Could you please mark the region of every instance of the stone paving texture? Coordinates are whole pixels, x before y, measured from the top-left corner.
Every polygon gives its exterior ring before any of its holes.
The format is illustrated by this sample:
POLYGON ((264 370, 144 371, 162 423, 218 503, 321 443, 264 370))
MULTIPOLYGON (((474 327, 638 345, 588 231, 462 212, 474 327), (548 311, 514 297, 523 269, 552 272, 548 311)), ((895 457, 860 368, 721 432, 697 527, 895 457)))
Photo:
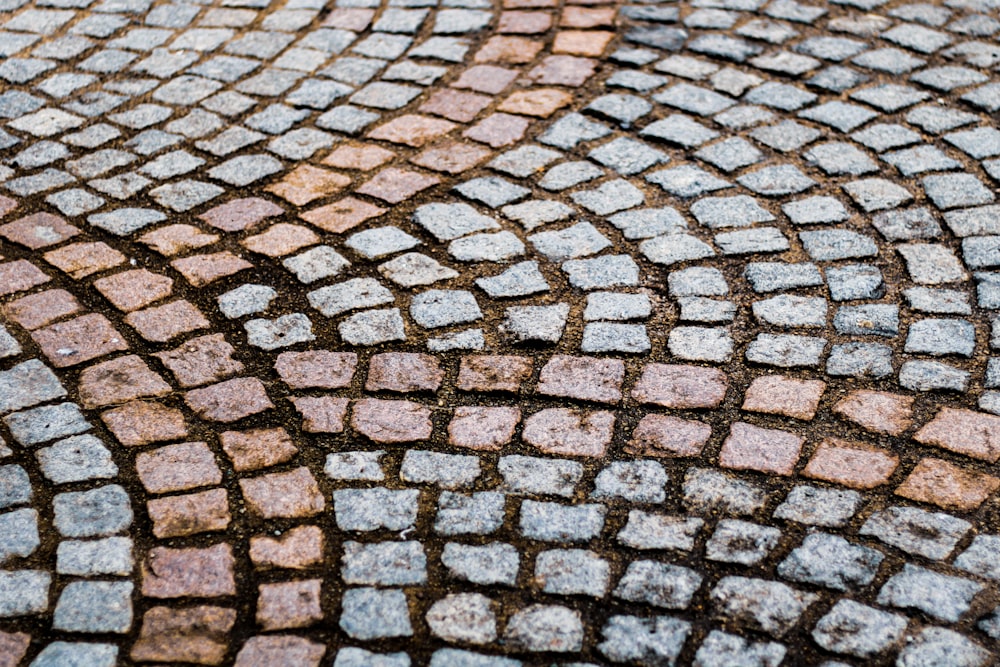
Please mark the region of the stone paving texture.
POLYGON ((999 3, 989 0, 314 0, 0 0, 0 667, 165 664, 370 667, 668 665, 993 665, 1000 657, 1000 204, 999 3))

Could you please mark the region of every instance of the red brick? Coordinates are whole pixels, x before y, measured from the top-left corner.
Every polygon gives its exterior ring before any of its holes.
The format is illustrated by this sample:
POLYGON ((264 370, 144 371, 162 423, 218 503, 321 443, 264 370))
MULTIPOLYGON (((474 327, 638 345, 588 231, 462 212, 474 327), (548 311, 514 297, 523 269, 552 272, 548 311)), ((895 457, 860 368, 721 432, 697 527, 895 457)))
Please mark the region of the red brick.
POLYGON ((574 87, 581 86, 596 73, 597 61, 591 59, 572 56, 555 55, 544 58, 542 63, 534 68, 529 72, 528 77, 540 84, 551 85, 564 85, 574 87))
POLYGON ((250 558, 257 568, 275 568, 302 569, 319 564, 323 561, 324 539, 322 530, 315 526, 296 526, 278 537, 269 535, 250 538, 250 558))
POLYGON ((437 358, 427 354, 390 352, 374 355, 370 360, 365 389, 369 391, 381 391, 385 390, 398 392, 435 391, 439 388, 444 375, 439 366, 437 358))
POLYGON ((345 418, 349 402, 349 398, 330 396, 304 396, 289 398, 302 417, 302 430, 311 433, 339 433, 343 431, 345 418))
POLYGON ((949 510, 970 511, 977 509, 992 494, 1000 487, 1000 479, 992 476, 965 469, 946 461, 934 458, 925 458, 918 463, 908 477, 894 492, 898 495, 915 501, 934 504, 949 510))
POLYGON ((741 422, 736 422, 731 425, 730 434, 724 442, 719 455, 719 464, 724 467, 735 469, 754 470, 782 475, 791 475, 799 458, 804 438, 788 432, 774 429, 766 429, 741 422))
POLYGON ((298 451, 290 436, 284 428, 256 429, 242 432, 228 431, 221 433, 219 437, 221 446, 232 462, 234 470, 239 471, 256 470, 288 461, 296 455, 298 451))
POLYGON ((463 133, 464 137, 486 144, 494 148, 498 148, 516 143, 522 139, 530 124, 530 119, 505 113, 493 113, 463 133))
POLYGON ((298 207, 318 199, 326 197, 341 190, 350 184, 352 179, 344 175, 328 170, 315 167, 311 165, 300 165, 278 182, 264 188, 298 207))
POLYGON ((49 277, 34 265, 26 260, 18 260, 0 264, 0 297, 26 290, 49 281, 49 277))
POLYGON ((136 472, 147 491, 151 493, 161 493, 191 489, 196 487, 219 484, 222 480, 222 474, 216 463, 214 455, 204 442, 191 442, 164 446, 148 452, 140 453, 136 458, 136 472))
POLYGON ((250 197, 233 200, 204 212, 198 217, 214 227, 229 232, 241 231, 255 225, 264 219, 283 214, 284 210, 279 206, 265 199, 256 197, 250 197))
POLYGON ((446 120, 415 114, 408 114, 396 118, 374 129, 367 134, 368 138, 386 141, 418 148, 439 137, 455 129, 456 125, 446 120))
POLYGON ((312 579, 258 585, 259 594, 257 602, 256 621, 265 631, 307 627, 323 619, 321 607, 321 579, 312 579))
POLYGON ((63 218, 46 212, 39 212, 24 217, 4 225, 0 226, 0 237, 34 250, 60 243, 79 234, 79 230, 66 222, 63 218))
POLYGON ((102 413, 101 419, 122 445, 129 447, 184 438, 188 433, 183 414, 178 410, 155 402, 133 401, 122 406, 102 413))
POLYGON ((497 451, 511 441, 516 427, 520 420, 521 412, 518 408, 501 406, 493 407, 461 406, 455 408, 454 415, 448 427, 449 441, 452 445, 471 449, 497 451))
POLYGON ((217 384, 187 392, 185 399, 187 405, 203 419, 228 423, 233 422, 250 415, 259 413, 274 407, 268 396, 263 383, 255 378, 234 378, 217 384))
POLYGON ((360 8, 336 8, 331 10, 323 22, 324 27, 329 27, 360 32, 364 31, 370 24, 376 13, 374 9, 360 8))
POLYGON ((281 257, 295 252, 301 248, 315 244, 319 241, 319 237, 312 231, 306 227, 287 223, 277 223, 260 234, 246 238, 240 244, 253 252, 271 257, 281 257))
POLYGON ((423 113, 428 113, 441 116, 453 121, 466 123, 472 120, 492 102, 492 97, 449 89, 435 91, 419 109, 423 113))
POLYGON ((724 399, 727 389, 727 380, 725 374, 717 369, 688 365, 658 364, 652 363, 646 365, 640 379, 632 390, 632 397, 641 403, 659 405, 664 407, 685 409, 698 408, 713 408, 719 406, 724 399))
POLYGON ((30 335, 52 364, 57 367, 67 367, 86 362, 113 352, 127 350, 128 346, 123 337, 103 315, 93 313, 61 322, 33 331, 30 335))
POLYGON ((81 306, 73 295, 63 289, 53 289, 22 297, 4 307, 2 312, 10 319, 26 329, 31 330, 39 328, 59 319, 76 313, 81 310, 81 306))
POLYGON ((185 224, 174 224, 151 231, 139 237, 139 241, 158 253, 165 256, 172 256, 201 248, 213 244, 219 240, 219 235, 206 233, 194 226, 185 224))
POLYGON ((942 408, 934 418, 920 429, 914 436, 914 440, 923 444, 935 445, 951 451, 993 463, 1000 459, 1000 417, 962 409, 942 408))
POLYGON ((541 370, 537 392, 545 395, 566 397, 582 400, 609 403, 618 403, 622 397, 621 388, 625 370, 623 360, 612 359, 558 355, 551 358, 541 370))
POLYGON ((605 31, 582 31, 570 30, 560 32, 556 35, 552 48, 553 53, 581 56, 601 56, 609 43, 615 37, 614 33, 605 31))
POLYGON ((518 76, 519 71, 490 65, 476 65, 465 70, 451 87, 470 89, 481 93, 496 94, 507 88, 518 76))
POLYGON ((147 510, 153 525, 153 535, 161 539, 226 530, 231 520, 226 490, 222 489, 212 489, 202 492, 158 498, 147 501, 147 510))
POLYGON ((562 91, 542 88, 544 89, 537 89, 516 91, 503 101, 497 109, 502 112, 546 118, 571 102, 572 96, 562 91))
POLYGON ((201 287, 219 279, 254 267, 251 263, 227 251, 204 255, 196 255, 172 261, 171 266, 181 273, 194 287, 201 287))
MULTIPOLYGON (((357 189, 358 193, 370 196, 387 202, 391 204, 396 204, 408 199, 414 195, 441 182, 439 178, 417 172, 391 167, 380 172, 357 189)), ((423 141, 414 145, 423 145, 423 141)))
POLYGON ((86 409, 127 402, 138 398, 157 397, 171 392, 171 387, 158 375, 150 369, 139 356, 129 355, 89 367, 81 373, 78 386, 80 399, 86 409))
POLYGON ((524 64, 533 61, 544 46, 542 42, 522 37, 514 37, 497 35, 490 38, 476 54, 474 60, 478 63, 524 64))
POLYGON ((892 435, 899 435, 910 427, 914 397, 885 392, 862 390, 857 390, 850 393, 833 407, 834 412, 870 431, 892 435))
POLYGON ((764 376, 754 379, 746 393, 742 409, 749 411, 787 416, 808 421, 814 417, 821 397, 826 386, 824 382, 816 380, 802 380, 781 376, 764 376))
POLYGON ((339 168, 366 171, 376 168, 393 159, 396 154, 381 147, 369 144, 357 144, 355 145, 341 145, 322 160, 323 164, 339 168))
POLYGON ((145 269, 137 269, 116 274, 94 281, 94 287, 118 309, 127 312, 141 308, 169 296, 172 292, 173 280, 165 276, 153 273, 145 269))
MULTIPOLYGON (((23 657, 26 653, 30 643, 31 636, 26 633, 18 632, 13 633, 0 631, 0 667, 17 667, 23 657)), ((1 210, 4 202, 0 201, 0 208, 1 210)), ((5 199, 0 196, 0 200, 5 199)))
POLYGON ((822 442, 803 471, 804 476, 831 482, 854 488, 865 489, 875 488, 888 481, 898 464, 898 457, 890 452, 872 446, 835 439, 827 439, 822 442))
POLYGON ((234 561, 231 548, 228 544, 222 543, 206 548, 189 548, 175 549, 163 547, 153 547, 142 564, 142 595, 155 598, 214 597, 235 595, 236 589, 234 578, 234 561))
POLYGON ((540 34, 548 31, 552 24, 552 15, 546 12, 505 11, 500 14, 497 32, 501 33, 524 34, 540 34))
POLYGON ((313 209, 299 215, 302 219, 326 231, 337 233, 343 233, 368 220, 382 215, 387 209, 379 207, 353 197, 347 197, 334 203, 313 209))
POLYGON ((323 511, 325 505, 323 496, 314 478, 307 468, 301 467, 289 472, 275 473, 254 478, 242 479, 239 482, 245 500, 250 510, 266 519, 277 518, 298 518, 314 515, 323 511))
MULTIPOLYGON (((126 256, 102 242, 83 242, 73 244, 48 252, 43 256, 46 261, 75 279, 80 279, 88 276, 117 266, 126 262, 126 256)), ((8 284, 3 275, 3 265, 0 265, 0 285, 8 284)))
POLYGON ((244 367, 242 363, 231 358, 234 348, 226 342, 222 334, 211 334, 188 340, 176 349, 155 354, 172 373, 179 384, 183 387, 191 387, 218 381, 242 371, 244 367))
POLYGON ((698 421, 682 419, 670 415, 650 414, 643 417, 633 431, 632 439, 626 447, 626 452, 634 456, 679 457, 696 457, 700 455, 712 432, 711 426, 698 421))
POLYGON ((449 142, 425 149, 417 155, 410 159, 411 163, 431 170, 453 174, 459 174, 471 169, 493 154, 490 150, 473 144, 456 142, 449 142))
POLYGON ((568 6, 563 9, 560 23, 562 27, 581 28, 609 27, 613 26, 616 11, 616 7, 605 7, 589 8, 568 6))
POLYGON ((612 437, 615 418, 613 413, 605 411, 591 412, 562 408, 552 408, 543 410, 529 417, 525 421, 522 437, 524 441, 545 453, 574 456, 600 457, 604 455, 612 437))
POLYGON ((491 391, 515 393, 519 392, 522 384, 530 377, 532 370, 532 361, 530 357, 481 355, 462 357, 457 383, 458 388, 467 391, 487 392, 491 391))
POLYGON ((167 342, 185 333, 201 329, 209 328, 210 324, 197 307, 185 300, 180 300, 130 313, 124 321, 135 329, 144 339, 155 342, 167 342))
POLYGON ((140 662, 169 662, 194 663, 204 665, 217 665, 223 661, 228 650, 229 634, 237 618, 237 612, 232 609, 210 606, 198 606, 174 610, 167 607, 153 607, 146 612, 138 638, 131 651, 131 659, 140 662))
POLYGON ((354 403, 351 423, 353 428, 361 434, 377 443, 406 443, 429 439, 432 431, 431 410, 421 405, 410 401, 370 399, 361 399, 354 403))
POLYGON ((313 642, 301 637, 289 635, 275 635, 265 636, 261 635, 249 638, 236 656, 234 667, 318 667, 327 648, 324 644, 313 642))

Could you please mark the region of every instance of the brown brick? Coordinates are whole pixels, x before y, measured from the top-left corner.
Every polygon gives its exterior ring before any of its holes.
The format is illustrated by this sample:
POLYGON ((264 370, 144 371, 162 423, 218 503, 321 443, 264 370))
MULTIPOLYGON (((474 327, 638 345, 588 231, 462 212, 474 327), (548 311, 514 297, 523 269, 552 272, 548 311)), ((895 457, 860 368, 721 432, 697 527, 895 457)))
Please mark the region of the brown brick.
POLYGON ((313 209, 299 215, 302 219, 326 231, 337 233, 343 233, 368 220, 382 215, 387 209, 379 207, 353 197, 346 197, 334 203, 313 209))
POLYGON ((260 635, 249 638, 236 656, 234 667, 318 667, 326 650, 326 646, 301 637, 289 635, 260 635))
POLYGON ((289 398, 302 417, 302 430, 311 433, 341 433, 344 428, 344 421, 349 403, 349 399, 345 397, 325 396, 304 396, 289 398))
POLYGON ((449 89, 443 89, 433 93, 419 109, 423 113, 427 113, 441 116, 453 121, 464 123, 470 122, 484 109, 492 102, 492 97, 449 89))
POLYGON ((0 236, 10 241, 24 246, 30 249, 35 250, 60 243, 81 233, 76 227, 67 223, 63 218, 46 212, 39 212, 24 217, 4 225, 0 226, 0 236))
POLYGON ((63 289, 53 289, 25 296, 12 302, 3 308, 3 313, 11 320, 28 330, 34 330, 62 318, 79 312, 82 308, 73 295, 63 289))
POLYGON ((862 390, 854 390, 832 408, 834 412, 872 432, 899 435, 910 427, 914 397, 885 392, 862 390))
POLYGON ((357 189, 358 193, 367 195, 387 202, 391 204, 396 204, 408 199, 424 190, 440 183, 440 178, 412 171, 391 167, 380 172, 357 189))
POLYGON ((12 262, 0 263, 0 297, 26 290, 49 281, 49 277, 34 265, 26 260, 17 260, 12 262))
POLYGON ((506 89, 519 75, 519 71, 491 65, 476 65, 465 70, 451 86, 458 88, 470 89, 475 91, 494 95, 506 89))
POLYGON ((293 442, 291 437, 284 428, 257 429, 241 432, 227 431, 219 435, 220 443, 224 451, 231 460, 236 471, 256 470, 288 461, 296 455, 298 451, 293 442))
POLYGON ((265 631, 306 627, 310 626, 323 619, 321 607, 321 579, 311 579, 258 585, 259 593, 257 602, 256 621, 265 631))
POLYGON ((178 410, 155 402, 133 401, 122 406, 102 413, 101 419, 122 445, 128 447, 184 438, 188 433, 183 414, 178 410))
POLYGON ((688 365, 658 364, 652 363, 646 365, 640 379, 632 390, 632 398, 642 403, 659 405, 664 407, 685 409, 717 407, 724 400, 727 388, 726 374, 717 369, 688 365))
POLYGON ((416 114, 406 114, 381 125, 368 133, 368 138, 386 141, 418 148, 439 137, 455 129, 456 125, 449 121, 416 114))
POLYGON ((711 426, 698 421, 683 419, 668 415, 650 414, 643 417, 633 431, 632 439, 626 447, 626 452, 634 456, 679 457, 698 457, 712 433, 711 426))
POLYGON ((814 417, 821 397, 827 384, 817 380, 803 380, 775 375, 755 378, 746 392, 742 410, 787 416, 808 421, 814 417))
POLYGON ((136 330, 144 339, 155 342, 167 342, 183 334, 201 329, 209 328, 210 324, 198 308, 186 300, 178 300, 160 306, 156 306, 131 313, 125 317, 125 322, 136 330))
POLYGON ((131 651, 131 659, 140 662, 169 662, 194 663, 204 665, 219 665, 224 659, 228 648, 229 634, 237 618, 236 610, 212 606, 198 606, 174 610, 167 607, 153 607, 146 612, 138 638, 131 651))
POLYGON ((128 312, 138 309, 165 298, 171 294, 173 285, 173 280, 165 276, 153 273, 145 269, 138 269, 123 272, 94 281, 94 287, 118 309, 128 312))
POLYGON ((780 430, 762 428, 741 422, 731 424, 730 433, 723 445, 719 455, 719 464, 725 468, 752 470, 783 475, 791 475, 799 457, 804 439, 792 433, 780 430))
POLYGON ((236 421, 244 417, 270 409, 274 407, 267 394, 263 384, 257 378, 234 378, 217 384, 187 392, 185 400, 189 407, 203 419, 227 423, 236 421))
POLYGON ((854 488, 865 489, 874 488, 888 481, 898 464, 898 457, 890 452, 868 445, 833 439, 827 439, 821 443, 803 471, 804 476, 831 482, 854 488))
POLYGON ((129 355, 89 367, 81 373, 79 383, 79 395, 84 408, 92 408, 127 402, 138 398, 157 397, 170 393, 171 388, 161 377, 151 370, 139 356, 129 355))
POLYGON ((250 557, 257 568, 275 568, 302 569, 321 563, 323 559, 324 539, 322 530, 315 526, 296 526, 278 537, 269 535, 250 538, 250 557))
POLYGON ((545 45, 540 41, 526 38, 496 35, 490 38, 476 54, 473 61, 480 63, 524 64, 533 61, 545 45))
POLYGON ((413 442, 429 439, 432 431, 431 410, 415 402, 396 400, 362 399, 354 403, 351 425, 356 431, 375 442, 391 444, 413 442))
POLYGON ((405 393, 417 391, 436 391, 439 387, 444 375, 439 366, 437 358, 427 354, 390 352, 374 355, 370 360, 365 389, 369 391, 381 391, 385 390, 405 393))
POLYGON ((934 418, 920 429, 913 437, 919 443, 935 445, 951 451, 993 463, 1000 459, 1000 417, 962 409, 942 408, 934 418))
POLYGON ((266 519, 277 518, 299 518, 316 514, 322 512, 325 506, 324 499, 313 476, 307 468, 301 467, 289 472, 270 474, 254 478, 241 479, 239 483, 248 506, 252 511, 266 519))
POLYGON ((201 287, 222 278, 254 267, 251 263, 227 251, 204 255, 196 255, 172 261, 171 265, 178 271, 195 287, 201 287))
POLYGON ((992 476, 965 469, 943 460, 934 458, 925 458, 918 463, 908 477, 895 491, 896 495, 916 501, 934 504, 949 510, 970 511, 977 509, 992 494, 1000 487, 1000 479, 992 476))
MULTIPOLYGON (((126 262, 126 256, 102 242, 83 242, 73 244, 45 253, 44 257, 46 261, 70 276, 77 280, 114 267, 126 262)), ((3 265, 0 265, 0 285, 8 284, 3 275, 3 265)))
POLYGON ((494 407, 461 406, 455 408, 454 415, 448 427, 449 441, 452 445, 471 449, 497 451, 510 442, 521 416, 521 410, 515 407, 498 406, 494 407))
POLYGON ((309 165, 300 165, 278 182, 266 187, 265 190, 271 192, 297 206, 301 206, 318 199, 330 196, 351 184, 351 178, 339 173, 309 165))
POLYGON ((219 236, 215 234, 209 234, 191 225, 185 224, 174 224, 151 231, 139 237, 139 241, 158 253, 165 256, 172 256, 201 248, 213 244, 219 240, 219 236))
POLYGON ((532 370, 532 359, 528 357, 497 355, 479 355, 462 357, 457 383, 458 388, 467 391, 487 392, 491 391, 515 393, 519 392, 522 384, 530 377, 532 370))
POLYGON ((231 520, 226 491, 222 489, 212 489, 202 492, 164 497, 147 501, 147 511, 153 523, 153 534, 158 538, 180 537, 207 532, 225 531, 231 520))
POLYGON ((468 143, 454 142, 447 142, 426 149, 412 158, 409 162, 431 170, 453 174, 458 174, 473 168, 490 156, 492 152, 488 149, 468 143))
POLYGON ((368 171, 378 167, 393 159, 396 155, 392 152, 381 147, 369 144, 340 145, 321 161, 325 165, 346 169, 368 171))
POLYGON ((279 215, 285 212, 281 207, 265 199, 256 197, 237 199, 215 207, 197 216, 214 227, 229 232, 241 231, 253 226, 267 218, 279 215))
POLYGON ((103 315, 92 313, 77 318, 56 323, 32 332, 31 336, 51 363, 57 367, 67 367, 86 362, 113 352, 127 350, 128 346, 123 337, 103 315))
POLYGON ((537 392, 545 395, 566 397, 581 400, 609 403, 617 403, 622 399, 621 386, 624 379, 624 362, 620 360, 588 357, 578 357, 563 355, 556 355, 549 360, 541 370, 537 392))
POLYGON ((140 453, 136 458, 136 471, 146 490, 151 493, 162 493, 218 484, 222 481, 222 474, 216 463, 214 455, 204 442, 190 442, 163 446, 148 452, 140 453))
POLYGON ((522 437, 524 441, 545 453, 574 456, 602 457, 612 437, 615 418, 613 413, 605 411, 591 412, 562 408, 552 408, 543 410, 528 417, 525 421, 522 437))
POLYGON ((498 148, 516 143, 522 139, 530 124, 530 119, 505 113, 493 113, 463 133, 464 137, 486 144, 494 148, 498 148))
POLYGON ((163 547, 153 547, 142 565, 142 595, 155 598, 214 597, 235 595, 236 591, 233 568, 234 562, 231 547, 227 544, 222 543, 206 548, 189 548, 175 549, 163 547))
POLYGON ((562 90, 542 89, 516 91, 503 101, 497 109, 502 112, 546 118, 571 102, 572 96, 562 90))
POLYGON ((595 74, 598 61, 591 59, 572 56, 554 55, 543 59, 542 63, 534 68, 529 72, 528 77, 534 80, 537 84, 552 85, 562 85, 574 87, 582 86, 585 82, 595 74))
POLYGON ((285 223, 277 223, 261 233, 247 238, 240 244, 253 252, 271 257, 281 257, 295 252, 300 249, 317 243, 320 239, 314 232, 304 226, 285 223))
POLYGON ((243 364, 231 357, 234 349, 224 338, 223 334, 212 334, 188 340, 176 349, 155 354, 172 373, 179 384, 183 387, 191 387, 218 381, 243 370, 243 364))

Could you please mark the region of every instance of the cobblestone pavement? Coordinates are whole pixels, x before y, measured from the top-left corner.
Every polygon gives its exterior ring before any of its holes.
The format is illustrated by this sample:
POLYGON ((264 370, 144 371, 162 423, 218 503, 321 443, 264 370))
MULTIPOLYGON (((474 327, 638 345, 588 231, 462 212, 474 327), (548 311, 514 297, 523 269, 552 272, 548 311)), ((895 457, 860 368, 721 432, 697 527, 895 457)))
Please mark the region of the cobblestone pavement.
POLYGON ((899 1, 692 0, 615 5, 599 0, 304 0, 171 3, 155 0, 0 0, 0 666, 101 667, 150 663, 287 667, 518 667, 522 665, 872 665, 972 667, 995 664, 1000 633, 1000 353, 1000 203, 1000 132, 990 116, 1000 109, 1000 4, 994 0, 899 1))

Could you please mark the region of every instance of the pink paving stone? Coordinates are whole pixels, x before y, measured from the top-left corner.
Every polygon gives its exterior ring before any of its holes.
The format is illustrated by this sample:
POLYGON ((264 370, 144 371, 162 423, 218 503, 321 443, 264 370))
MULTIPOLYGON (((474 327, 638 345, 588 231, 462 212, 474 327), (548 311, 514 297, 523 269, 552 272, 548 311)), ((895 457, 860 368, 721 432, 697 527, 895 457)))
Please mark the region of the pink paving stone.
POLYGON ((136 458, 136 472, 147 491, 151 493, 163 493, 190 489, 202 486, 218 484, 222 481, 222 474, 217 464, 213 453, 204 442, 190 442, 163 446, 151 451, 140 453, 136 458))
POLYGON ((127 312, 146 306, 170 295, 173 287, 173 280, 168 277, 153 273, 145 269, 139 269, 123 272, 94 281, 94 287, 118 309, 127 312))
POLYGON ((802 380, 781 376, 763 376, 754 379, 747 390, 742 408, 744 410, 761 413, 782 415, 804 420, 809 420, 814 417, 827 383, 816 380, 802 380))
POLYGON ((861 443, 849 442, 832 438, 822 441, 803 471, 804 476, 831 482, 858 489, 870 489, 886 483, 898 465, 898 456, 879 448, 861 443))
POLYGON ((724 467, 733 469, 754 470, 782 475, 791 475, 799 457, 804 439, 792 433, 774 429, 767 429, 740 422, 736 422, 731 425, 730 434, 724 442, 719 455, 719 464, 724 467))
POLYGON ((577 87, 582 85, 595 74, 598 61, 591 59, 565 55, 554 55, 547 57, 537 66, 529 72, 528 77, 539 84, 552 85, 562 85, 577 87))
POLYGON ((467 143, 447 142, 426 149, 409 160, 411 163, 436 171, 457 174, 469 170, 483 161, 493 153, 487 148, 467 143))
POLYGON ((523 137, 529 126, 531 121, 524 117, 503 113, 493 113, 463 133, 464 137, 486 144, 494 148, 498 148, 516 143, 523 137))
POLYGON ((687 365, 658 364, 652 363, 646 365, 641 376, 632 391, 632 398, 642 403, 659 405, 664 407, 685 409, 718 407, 724 399, 727 389, 727 380, 725 374, 718 369, 687 365))
POLYGON ((298 518, 314 515, 323 511, 325 505, 323 496, 309 468, 301 467, 288 472, 274 473, 254 478, 243 478, 239 482, 244 498, 250 510, 266 519, 277 518, 298 518))
POLYGON ((615 418, 613 413, 605 411, 591 412, 562 408, 553 408, 543 410, 525 419, 522 439, 543 452, 547 453, 574 456, 602 457, 611 441, 615 418))
POLYGON ((547 32, 552 24, 552 15, 546 12, 508 11, 504 11, 500 15, 497 32, 512 34, 537 34, 547 32))
POLYGON ((833 407, 833 412, 840 415, 870 431, 892 435, 899 435, 912 425, 912 409, 914 397, 885 392, 862 390, 857 390, 850 393, 833 407))
POLYGON ((113 352, 127 350, 128 346, 123 337, 103 315, 92 313, 64 321, 31 332, 32 338, 52 364, 57 367, 67 367, 86 362, 113 352))
POLYGON ((634 456, 677 457, 696 457, 700 455, 712 432, 711 426, 698 421, 683 419, 668 415, 650 414, 643 417, 633 431, 632 439, 626 447, 626 452, 634 456))
POLYGON ((365 30, 371 22, 376 12, 374 9, 360 8, 336 8, 331 11, 323 22, 324 27, 337 28, 357 32, 361 32, 365 30))
POLYGON ((566 397, 581 400, 609 403, 616 403, 622 399, 621 387, 625 372, 624 361, 612 359, 558 355, 551 358, 541 370, 537 392, 545 395, 566 397))
POLYGON ((338 433, 342 432, 349 402, 349 398, 332 396, 304 396, 289 398, 302 417, 302 430, 311 433, 338 433))
POLYGON ((219 279, 254 267, 251 263, 227 251, 204 255, 196 255, 172 261, 171 265, 185 277, 189 283, 196 287, 204 286, 219 279))
POLYGON ((229 634, 237 618, 237 613, 234 609, 212 606, 197 606, 178 609, 164 607, 153 607, 145 613, 139 636, 131 651, 131 659, 141 662, 195 663, 201 665, 218 665, 223 661, 228 650, 229 634))
POLYGON ((289 635, 262 635, 249 638, 236 656, 234 667, 318 667, 326 651, 326 646, 301 637, 289 635))
POLYGON ((498 406, 494 407, 461 406, 455 408, 454 415, 448 426, 449 441, 452 445, 471 449, 497 451, 510 442, 521 417, 521 410, 515 407, 498 406))
POLYGON ((151 370, 141 358, 135 355, 128 355, 89 367, 82 372, 78 383, 80 400, 85 408, 93 408, 128 402, 139 398, 158 397, 171 392, 171 387, 157 374, 151 370))
POLYGON ((18 204, 17 200, 4 196, 0 196, 0 218, 6 215, 17 208, 18 204))
POLYGON ((515 80, 520 73, 516 70, 490 65, 476 65, 465 70, 451 86, 455 88, 471 89, 477 92, 494 95, 504 90, 515 80))
POLYGON ((492 97, 450 89, 443 89, 433 93, 419 109, 423 113, 428 113, 441 116, 453 121, 465 123, 472 121, 478 114, 492 102, 492 97))
POLYGON ((63 289, 52 289, 35 294, 31 294, 16 300, 4 307, 2 311, 8 318, 26 329, 31 330, 39 328, 59 319, 76 313, 81 310, 81 306, 73 295, 63 289))
POLYGON ((256 622, 266 631, 307 627, 323 619, 321 607, 321 580, 316 579, 305 580, 260 584, 256 612, 256 622))
POLYGON ((560 25, 565 27, 578 28, 609 27, 613 26, 615 16, 617 11, 615 7, 586 8, 568 6, 563 9, 560 25))
POLYGON ((49 277, 34 265, 26 260, 17 260, 12 262, 0 263, 0 296, 3 296, 26 290, 49 281, 49 277))
POLYGON ((552 48, 553 53, 581 56, 601 56, 609 43, 615 36, 613 32, 603 31, 589 31, 567 30, 558 33, 555 37, 552 48))
POLYGON ((24 246, 33 250, 57 244, 81 233, 76 227, 69 224, 61 217, 45 212, 38 212, 0 226, 0 236, 10 241, 24 246))
MULTIPOLYGON (((74 279, 80 279, 125 263, 127 258, 121 253, 102 242, 81 242, 62 247, 44 254, 44 259, 74 279)), ((0 266, 0 285, 5 284, 2 274, 2 266, 0 266)))
POLYGON ((219 437, 221 447, 232 462, 234 470, 239 471, 257 470, 287 461, 294 457, 298 451, 293 442, 291 437, 284 428, 256 429, 242 432, 228 431, 221 433, 219 437))
POLYGON ((253 197, 234 200, 213 208, 197 216, 214 227, 224 231, 233 232, 241 231, 255 225, 266 218, 280 215, 285 212, 281 207, 265 199, 253 197))
POLYGON ((300 214, 302 219, 326 231, 337 233, 343 233, 370 219, 380 216, 388 210, 353 197, 346 197, 334 203, 313 209, 300 214))
POLYGON ((374 442, 391 444, 412 442, 429 439, 432 431, 431 409, 414 402, 398 400, 362 399, 354 402, 351 424, 354 429, 374 442))
POLYGON ((185 300, 178 300, 161 306, 157 306, 134 312, 125 317, 124 321, 138 332, 144 339, 154 342, 167 342, 185 333, 207 328, 211 325, 197 307, 185 300))
POLYGON ((394 119, 374 129, 367 134, 368 138, 396 143, 418 148, 439 137, 455 129, 457 125, 449 121, 416 114, 408 114, 394 119))
POLYGON ((309 165, 300 165, 278 182, 266 187, 267 191, 271 192, 297 206, 302 206, 312 201, 332 195, 350 184, 352 179, 342 174, 309 165))
POLYGON ((227 423, 236 421, 244 417, 262 412, 274 407, 268 396, 263 383, 256 378, 235 378, 200 389, 188 391, 185 397, 185 402, 200 417, 207 420, 227 423))
POLYGON ((183 387, 191 387, 218 381, 242 371, 244 367, 242 363, 231 358, 235 349, 227 342, 222 334, 211 334, 188 340, 176 349, 155 354, 172 373, 179 384, 183 387))
POLYGON ((572 100, 572 96, 565 92, 553 89, 533 89, 516 91, 503 101, 497 109, 502 112, 546 118, 550 116, 559 109, 567 105, 572 100))
POLYGON ((934 458, 925 458, 918 463, 908 477, 895 491, 896 495, 920 502, 934 504, 949 510, 970 511, 977 509, 992 494, 1000 487, 1000 478, 965 469, 946 461, 934 458))
POLYGON ((272 226, 260 234, 246 238, 241 244, 249 250, 253 252, 271 257, 281 257, 318 242, 319 238, 314 232, 305 226, 286 223, 279 223, 272 226))
POLYGON ((358 188, 357 192, 394 204, 404 201, 416 194, 441 182, 437 177, 393 167, 382 171, 358 188))
POLYGON ((501 355, 464 356, 461 361, 457 383, 458 388, 467 391, 487 392, 492 391, 516 393, 520 391, 521 386, 531 375, 533 364, 530 357, 501 355))
POLYGON ((162 547, 153 547, 142 564, 142 595, 155 598, 214 597, 235 595, 236 589, 233 570, 235 562, 229 544, 221 543, 207 548, 185 548, 177 549, 162 547))
MULTIPOLYGON (((23 657, 26 653, 30 643, 31 636, 26 633, 20 632, 11 633, 9 632, 0 632, 0 667, 17 667, 23 657)), ((4 202, 0 201, 0 211, 4 202)))
POLYGON ((1000 417, 963 409, 943 408, 933 419, 922 427, 914 436, 915 441, 925 444, 935 445, 951 451, 993 463, 1000 459, 1000 417))
POLYGON ((154 536, 161 539, 226 530, 231 520, 227 494, 224 489, 212 489, 200 492, 154 499, 147 501, 147 511, 152 522, 154 536))
POLYGON ((365 386, 366 391, 381 391, 385 390, 398 392, 437 391, 444 376, 436 357, 427 354, 391 352, 373 355, 369 363, 368 374, 365 386))
POLYGON ((323 164, 339 168, 366 171, 379 167, 394 158, 396 154, 379 146, 368 144, 340 145, 322 160, 323 164))
POLYGON ((139 237, 139 241, 158 253, 165 256, 171 256, 210 245, 218 241, 220 237, 215 234, 209 234, 192 225, 182 224, 174 224, 151 231, 139 237))
POLYGON ((102 413, 101 418, 107 427, 123 446, 130 447, 185 438, 188 432, 183 413, 179 410, 165 406, 157 402, 133 401, 122 406, 102 413))
POLYGON ((315 350, 307 352, 282 352, 273 366, 284 383, 293 389, 340 389, 351 386, 351 381, 358 366, 358 356, 352 352, 331 352, 327 350, 315 350))
POLYGON ((545 45, 540 41, 526 38, 496 35, 490 38, 475 55, 474 61, 478 63, 488 63, 492 62, 508 64, 522 64, 532 62, 545 45))
POLYGON ((322 530, 315 526, 298 526, 285 532, 280 537, 266 536, 251 537, 249 556, 257 568, 303 569, 321 563, 323 559, 324 539, 322 530))

